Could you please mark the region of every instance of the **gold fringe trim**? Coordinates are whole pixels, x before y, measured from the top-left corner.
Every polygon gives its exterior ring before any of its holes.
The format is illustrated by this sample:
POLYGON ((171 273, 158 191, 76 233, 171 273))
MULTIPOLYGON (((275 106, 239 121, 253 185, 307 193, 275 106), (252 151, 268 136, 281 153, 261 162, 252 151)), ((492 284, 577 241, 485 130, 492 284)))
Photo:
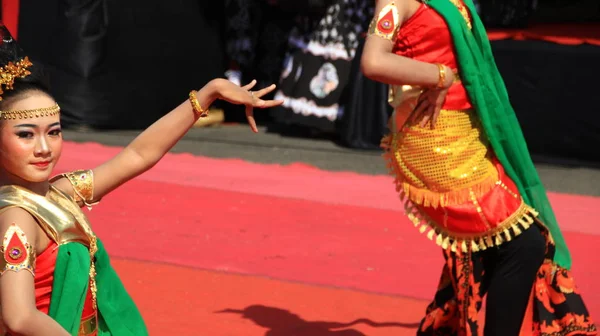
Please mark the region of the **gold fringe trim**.
POLYGON ((510 241, 521 234, 533 224, 539 212, 522 202, 518 210, 492 230, 478 234, 464 234, 449 232, 430 219, 416 207, 409 200, 405 200, 405 208, 407 216, 416 227, 431 240, 444 249, 451 249, 452 252, 457 252, 459 249, 464 252, 472 251, 475 252, 482 251, 502 244, 510 241))
POLYGON ((383 155, 386 162, 389 173, 395 177, 396 191, 400 193, 402 198, 406 198, 416 204, 434 208, 452 205, 458 205, 470 201, 471 197, 471 192, 478 196, 483 195, 493 189, 498 182, 498 178, 497 174, 488 177, 473 186, 463 189, 445 192, 438 192, 416 187, 403 180, 403 174, 397 164, 395 156, 396 149, 394 143, 394 134, 390 134, 383 138, 380 145, 385 151, 383 155))

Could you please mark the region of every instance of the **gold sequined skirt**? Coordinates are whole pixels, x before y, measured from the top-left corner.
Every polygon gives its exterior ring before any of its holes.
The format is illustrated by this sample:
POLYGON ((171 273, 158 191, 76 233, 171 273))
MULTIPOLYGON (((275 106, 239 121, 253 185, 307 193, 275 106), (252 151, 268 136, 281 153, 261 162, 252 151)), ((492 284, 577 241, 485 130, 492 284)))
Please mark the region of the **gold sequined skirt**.
POLYGON ((414 203, 433 207, 464 203, 469 200, 471 194, 482 195, 491 189, 498 180, 498 172, 494 164, 479 122, 473 110, 461 111, 441 110, 435 128, 423 127, 407 122, 397 131, 384 138, 381 143, 392 157, 388 160, 396 178, 399 189, 414 203))

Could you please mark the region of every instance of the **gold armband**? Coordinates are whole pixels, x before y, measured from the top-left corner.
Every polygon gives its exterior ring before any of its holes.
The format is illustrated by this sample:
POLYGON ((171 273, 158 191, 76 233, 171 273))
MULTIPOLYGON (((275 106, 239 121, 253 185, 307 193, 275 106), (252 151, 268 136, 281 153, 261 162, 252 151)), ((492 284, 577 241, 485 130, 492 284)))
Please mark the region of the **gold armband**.
POLYGON ((382 9, 376 17, 374 17, 369 26, 368 35, 375 35, 388 40, 395 42, 397 37, 398 29, 400 28, 399 21, 399 13, 397 7, 394 2, 391 2, 382 9))
POLYGON ((0 247, 3 257, 0 261, 0 275, 4 274, 7 271, 11 271, 18 272, 22 270, 28 271, 35 277, 35 259, 36 257, 34 247, 28 242, 24 232, 17 225, 13 223, 9 227, 4 236, 2 246, 0 247))
POLYGON ((203 118, 208 116, 208 111, 207 109, 203 109, 198 100, 196 95, 196 91, 192 90, 189 94, 189 99, 193 109, 195 115, 199 118, 203 118))
POLYGON ((76 202, 81 202, 87 206, 90 211, 92 206, 97 204, 100 202, 93 202, 94 198, 94 185, 93 170, 78 170, 63 174, 64 178, 65 176, 71 184, 74 191, 73 197, 76 202))

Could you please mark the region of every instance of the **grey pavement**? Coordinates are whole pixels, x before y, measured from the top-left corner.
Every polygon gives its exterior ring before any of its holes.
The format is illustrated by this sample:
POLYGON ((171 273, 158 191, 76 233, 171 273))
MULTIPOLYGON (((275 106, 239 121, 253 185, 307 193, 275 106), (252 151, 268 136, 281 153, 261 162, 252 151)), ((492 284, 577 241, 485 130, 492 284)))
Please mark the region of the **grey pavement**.
MULTIPOLYGON (((341 147, 329 140, 282 136, 276 133, 267 133, 265 127, 261 128, 259 134, 253 134, 246 125, 228 125, 193 129, 173 148, 172 152, 183 152, 215 158, 239 158, 250 162, 287 164, 301 162, 329 171, 351 171, 364 174, 378 175, 387 173, 380 151, 363 151, 341 147)), ((596 196, 600 196, 600 168, 581 167, 573 165, 563 165, 535 163, 542 180, 549 191, 596 196)), ((64 136, 67 141, 86 142, 92 141, 111 146, 123 146, 130 142, 140 131, 84 131, 66 130, 64 136)))

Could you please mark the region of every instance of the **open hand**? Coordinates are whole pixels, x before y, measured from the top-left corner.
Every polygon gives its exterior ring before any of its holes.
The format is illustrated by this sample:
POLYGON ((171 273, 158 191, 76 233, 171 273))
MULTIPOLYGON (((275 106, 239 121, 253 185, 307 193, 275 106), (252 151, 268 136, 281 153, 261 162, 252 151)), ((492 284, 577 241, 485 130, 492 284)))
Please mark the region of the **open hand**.
POLYGON ((249 124, 253 132, 257 133, 258 129, 254 118, 253 111, 254 108, 267 108, 280 105, 284 102, 280 100, 262 100, 261 98, 275 89, 276 85, 274 84, 262 89, 255 91, 250 91, 257 84, 256 79, 246 85, 241 87, 227 80, 224 80, 219 83, 218 94, 218 98, 233 104, 246 106, 245 113, 249 124))

